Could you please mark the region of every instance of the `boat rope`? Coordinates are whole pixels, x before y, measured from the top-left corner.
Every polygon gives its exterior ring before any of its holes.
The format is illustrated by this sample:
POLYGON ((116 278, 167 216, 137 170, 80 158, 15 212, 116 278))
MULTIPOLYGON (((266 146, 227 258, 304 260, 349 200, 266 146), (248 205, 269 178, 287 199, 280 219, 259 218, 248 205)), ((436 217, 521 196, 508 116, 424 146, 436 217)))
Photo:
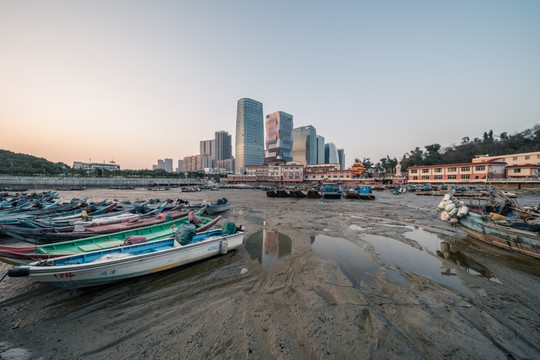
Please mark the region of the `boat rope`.
POLYGON ((8 272, 6 272, 6 273, 0 280, 0 282, 4 280, 4 279, 8 274, 8 272))

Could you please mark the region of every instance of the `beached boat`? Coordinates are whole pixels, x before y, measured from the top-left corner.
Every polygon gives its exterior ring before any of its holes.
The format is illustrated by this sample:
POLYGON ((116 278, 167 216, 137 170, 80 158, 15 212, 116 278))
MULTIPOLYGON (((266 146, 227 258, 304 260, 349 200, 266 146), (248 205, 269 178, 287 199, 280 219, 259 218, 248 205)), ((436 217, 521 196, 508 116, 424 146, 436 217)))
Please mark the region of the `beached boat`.
MULTIPOLYGON (((173 236, 181 224, 185 224, 190 222, 189 216, 183 218, 145 227, 137 228, 115 233, 96 236, 74 240, 40 245, 18 246, 10 246, 0 245, 0 261, 15 265, 29 263, 33 261, 59 257, 75 254, 107 249, 123 245, 124 243, 133 241, 133 236, 144 236, 147 242, 155 241, 167 238, 173 236)), ((200 222, 192 220, 196 225, 197 232, 203 232, 209 230, 220 221, 221 215, 214 219, 199 217, 200 222)))
POLYGON ((457 224, 469 235, 478 240, 502 248, 534 257, 540 259, 540 215, 533 211, 527 212, 512 199, 507 198, 502 192, 492 188, 489 200, 476 203, 471 202, 467 205, 452 195, 447 193, 437 208, 441 213, 441 220, 457 224))
POLYGON ((376 198, 375 197, 372 192, 371 187, 370 185, 359 185, 354 188, 352 188, 346 191, 345 197, 348 199, 374 200, 376 198))
MULTIPOLYGON (((165 213, 161 213, 148 218, 140 219, 135 218, 122 223, 108 224, 93 226, 87 228, 82 225, 72 225, 63 227, 47 228, 27 228, 10 225, 1 225, 0 229, 7 235, 22 241, 38 244, 66 241, 90 237, 102 234, 109 234, 138 228, 162 223, 166 221, 182 218, 188 216, 189 211, 179 210, 174 210, 165 213)), ((201 215, 204 209, 201 209, 196 215, 201 215)))
POLYGON ((342 195, 342 193, 338 184, 334 183, 324 183, 321 185, 321 189, 322 197, 325 199, 340 199, 342 195))
MULTIPOLYGON (((476 239, 495 246, 534 257, 540 259, 540 223, 537 227, 538 231, 527 231, 522 220, 515 221, 503 219, 499 220, 495 220, 487 214, 483 214, 470 211, 468 214, 460 219, 459 223, 462 229, 468 234, 476 239)), ((529 225, 528 228, 534 230, 535 227, 529 225)))
POLYGON ((231 205, 226 198, 222 198, 217 201, 218 202, 208 204, 205 209, 205 213, 209 215, 217 214, 225 211, 229 210, 231 205))
POLYGON ((206 232, 195 235, 190 242, 183 246, 174 238, 142 243, 52 259, 16 266, 8 271, 8 275, 12 277, 28 277, 33 280, 62 288, 70 289, 107 284, 113 282, 166 270, 227 252, 240 246, 243 241, 244 231, 235 227, 233 223, 235 232, 231 233, 220 230, 206 232))

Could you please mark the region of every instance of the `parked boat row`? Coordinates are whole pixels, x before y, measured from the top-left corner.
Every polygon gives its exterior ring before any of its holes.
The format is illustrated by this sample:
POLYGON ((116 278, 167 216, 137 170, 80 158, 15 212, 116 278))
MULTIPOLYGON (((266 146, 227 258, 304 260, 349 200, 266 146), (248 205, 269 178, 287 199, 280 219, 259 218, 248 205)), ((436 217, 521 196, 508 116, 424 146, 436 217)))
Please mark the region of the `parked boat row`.
POLYGON ((268 197, 306 198, 315 199, 340 199, 344 197, 348 199, 373 200, 375 199, 370 185, 358 185, 355 187, 350 187, 345 190, 342 190, 338 183, 323 183, 320 187, 316 188, 317 187, 306 189, 269 189, 265 191, 268 197))

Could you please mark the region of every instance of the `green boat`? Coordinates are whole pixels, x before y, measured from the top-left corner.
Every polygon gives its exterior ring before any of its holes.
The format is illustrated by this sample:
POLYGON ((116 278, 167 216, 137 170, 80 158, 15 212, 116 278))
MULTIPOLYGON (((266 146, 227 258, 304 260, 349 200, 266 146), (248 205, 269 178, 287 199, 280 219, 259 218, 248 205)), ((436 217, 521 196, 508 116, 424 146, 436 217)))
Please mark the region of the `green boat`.
MULTIPOLYGON (((190 222, 189 216, 186 216, 182 218, 154 225, 115 233, 56 243, 40 245, 22 246, 0 246, 0 261, 15 265, 25 264, 34 261, 69 255, 113 248, 119 246, 130 244, 135 241, 144 237, 144 241, 149 242, 168 238, 173 236, 180 225, 190 222)), ((197 227, 197 232, 203 232, 213 227, 221 218, 220 216, 213 219, 200 217, 201 222, 197 227)))

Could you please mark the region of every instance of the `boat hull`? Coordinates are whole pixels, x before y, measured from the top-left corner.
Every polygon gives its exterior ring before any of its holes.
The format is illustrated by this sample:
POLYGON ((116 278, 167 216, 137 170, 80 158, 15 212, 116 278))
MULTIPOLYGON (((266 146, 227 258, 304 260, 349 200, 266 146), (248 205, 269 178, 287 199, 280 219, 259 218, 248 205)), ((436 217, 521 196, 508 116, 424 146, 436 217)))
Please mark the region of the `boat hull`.
POLYGON ((485 243, 540 259, 540 235, 533 232, 510 228, 507 226, 502 226, 486 220, 479 214, 470 211, 466 216, 460 219, 460 226, 470 236, 485 243))
MULTIPOLYGON (((29 277, 33 280, 61 288, 70 289, 102 285, 122 280, 145 275, 166 270, 225 253, 240 246, 243 241, 244 233, 240 232, 235 234, 226 236, 220 236, 184 246, 166 247, 159 251, 102 262, 96 261, 81 264, 46 266, 37 266, 37 262, 27 265, 22 265, 14 268, 14 272, 27 272, 29 277)), ((162 240, 163 244, 168 240, 162 240)))

